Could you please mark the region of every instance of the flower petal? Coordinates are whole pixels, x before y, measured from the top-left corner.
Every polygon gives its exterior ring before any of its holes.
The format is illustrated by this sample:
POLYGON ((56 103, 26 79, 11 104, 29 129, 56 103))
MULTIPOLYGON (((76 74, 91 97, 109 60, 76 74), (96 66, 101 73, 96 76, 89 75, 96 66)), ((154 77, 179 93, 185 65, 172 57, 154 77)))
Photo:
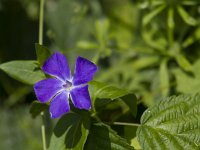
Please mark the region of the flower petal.
POLYGON ((48 74, 58 78, 64 81, 69 80, 70 80, 71 76, 70 68, 69 67, 66 57, 62 54, 58 52, 55 52, 50 58, 46 60, 42 68, 43 71, 48 74))
POLYGON ((80 57, 78 57, 76 63, 74 76, 73 81, 73 85, 77 85, 86 83, 93 79, 94 74, 95 74, 98 69, 96 65, 88 60, 84 58, 80 57))
POLYGON ((91 107, 91 101, 88 89, 88 85, 84 86, 79 86, 75 87, 70 91, 70 95, 72 102, 76 108, 89 110, 91 107))
POLYGON ((69 112, 70 108, 68 99, 69 95, 68 92, 64 91, 60 93, 54 97, 50 105, 50 106, 49 110, 52 118, 57 118, 68 112, 69 112))
POLYGON ((34 89, 36 96, 39 101, 43 103, 48 101, 58 92, 62 89, 62 83, 63 85, 62 81, 59 80, 55 78, 47 78, 49 79, 42 80, 38 82, 34 85, 34 89))

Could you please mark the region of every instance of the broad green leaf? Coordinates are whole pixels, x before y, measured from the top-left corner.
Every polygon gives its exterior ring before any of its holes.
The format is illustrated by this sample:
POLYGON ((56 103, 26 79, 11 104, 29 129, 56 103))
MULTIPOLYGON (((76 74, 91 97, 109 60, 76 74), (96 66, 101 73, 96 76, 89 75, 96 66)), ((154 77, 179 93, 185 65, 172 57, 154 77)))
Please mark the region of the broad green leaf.
POLYGON ((34 84, 39 81, 46 78, 44 74, 40 69, 37 61, 33 61, 29 60, 31 61, 12 61, 5 63, 4 63, 0 65, 0 69, 4 71, 6 73, 13 78, 22 82, 26 84, 34 84))
POLYGON ((176 58, 176 60, 180 67, 186 71, 191 72, 193 71, 192 65, 190 63, 183 55, 177 55, 176 58))
POLYGON ((160 87, 162 95, 163 96, 167 96, 169 92, 169 75, 167 65, 167 60, 163 60, 160 65, 160 70, 159 68, 160 73, 159 71, 160 79, 160 87))
POLYGON ((138 128, 137 133, 138 140, 143 150, 199 150, 200 146, 200 94, 194 95, 188 95, 174 96, 167 98, 163 99, 158 103, 152 107, 151 107, 145 111, 141 118, 141 123, 142 125, 138 128))
POLYGON ((45 103, 41 103, 37 101, 35 101, 31 104, 30 111, 30 112, 32 116, 32 118, 36 118, 39 114, 40 116, 40 113, 48 109, 48 105, 45 103))
POLYGON ((89 83, 89 89, 93 104, 93 106, 97 107, 101 107, 107 104, 116 99, 122 99, 127 105, 129 107, 132 114, 133 115, 135 116, 137 111, 137 100, 136 96, 132 93, 125 91, 127 90, 120 89, 116 87, 95 81, 93 81, 89 83))
POLYGON ((81 113, 77 113, 71 112, 65 115, 59 120, 54 129, 53 134, 51 138, 50 145, 48 150, 83 150, 84 145, 87 139, 88 133, 89 133, 90 123, 90 117, 88 113, 89 112, 83 111, 81 113))
POLYGON ((37 43, 35 45, 37 57, 37 59, 40 64, 41 67, 45 61, 51 56, 51 54, 50 50, 46 47, 37 43))
POLYGON ((163 9, 167 6, 166 5, 162 5, 160 6, 159 6, 155 9, 143 17, 143 21, 142 19, 143 25, 146 25, 156 16, 163 10, 165 10, 163 9))
POLYGON ((185 23, 192 26, 195 26, 197 23, 196 19, 195 19, 191 16, 190 16, 186 10, 181 6, 177 6, 177 9, 179 14, 185 23))
POLYGON ((133 150, 134 148, 129 145, 126 140, 117 135, 118 134, 114 131, 108 126, 101 123, 97 123, 97 124, 92 125, 90 131, 88 138, 88 139, 85 146, 85 150, 133 150))

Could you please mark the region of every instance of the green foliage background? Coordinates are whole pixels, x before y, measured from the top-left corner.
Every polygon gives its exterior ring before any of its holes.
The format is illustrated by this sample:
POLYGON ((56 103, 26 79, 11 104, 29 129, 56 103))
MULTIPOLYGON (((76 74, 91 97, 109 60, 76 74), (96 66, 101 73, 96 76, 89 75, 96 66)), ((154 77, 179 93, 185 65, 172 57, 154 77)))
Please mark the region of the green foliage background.
MULTIPOLYGON (((161 98, 173 95, 186 94, 193 94, 200 91, 200 19, 200 4, 198 0, 110 0, 45 0, 45 30, 44 45, 49 47, 52 52, 58 50, 65 53, 72 68, 73 68, 76 57, 80 55, 89 59, 98 64, 100 70, 95 78, 95 80, 107 83, 126 90, 135 93, 138 99, 138 111, 136 116, 130 116, 127 112, 127 106, 119 101, 111 103, 105 109, 99 109, 99 117, 106 122, 121 121, 139 123, 142 114, 146 108, 153 106, 159 102, 161 98)), ((30 115, 27 111, 31 103, 35 98, 31 87, 15 81, 2 72, 0 74, 0 99, 2 119, 0 123, 0 140, 0 149, 13 149, 13 147, 8 147, 8 142, 17 145, 14 149, 37 149, 41 148, 41 141, 39 127, 41 119, 32 120, 30 115), (19 119, 26 120, 26 125, 19 123, 19 119), (12 126, 7 125, 11 122, 15 129, 9 130, 12 126), (32 141, 36 144, 26 144, 32 141)), ((38 22, 39 0, 0 0, 0 63, 12 60, 20 60, 35 59, 35 44, 38 40, 38 22)), ((110 127, 135 146, 135 137, 136 131, 135 127, 123 127, 114 125, 110 127)), ((108 130, 111 135, 116 136, 115 133, 102 124, 96 124, 92 126, 92 130, 108 130)), ((15 64, 12 68, 8 68, 5 64, 0 68, 12 71, 12 77, 17 72, 15 64)), ((23 82, 31 84, 39 79, 30 80, 23 82)), ((49 126, 48 131, 53 130, 49 126)), ((88 144, 88 149, 92 146, 88 144)), ((20 66, 22 62, 18 62, 20 66)), ((90 137, 95 136, 91 134, 90 137)), ((30 63, 31 66, 35 65, 30 63)))

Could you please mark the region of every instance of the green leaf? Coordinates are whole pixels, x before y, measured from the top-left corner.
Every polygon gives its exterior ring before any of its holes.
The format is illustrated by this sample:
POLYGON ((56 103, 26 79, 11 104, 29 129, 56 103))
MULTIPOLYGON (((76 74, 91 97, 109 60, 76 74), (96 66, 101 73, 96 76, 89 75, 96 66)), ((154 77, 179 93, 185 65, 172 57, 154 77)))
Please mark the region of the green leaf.
POLYGON ((176 56, 176 60, 180 67, 186 71, 191 72, 193 71, 192 65, 190 63, 184 56, 179 54, 179 55, 176 56))
POLYGON ((71 112, 65 115, 59 120, 54 129, 53 134, 51 138, 50 145, 48 150, 82 150, 87 139, 88 133, 89 133, 90 123, 90 117, 88 113, 89 112, 83 111, 81 113, 77 113, 71 112))
POLYGON ((91 128, 88 138, 87 142, 86 143, 85 150, 133 150, 134 148, 129 145, 126 140, 117 135, 118 134, 114 131, 108 126, 101 123, 99 123, 92 125, 91 128))
POLYGON ((51 54, 50 50, 46 47, 37 43, 35 45, 36 51, 37 59, 40 64, 41 67, 45 61, 51 56, 51 54))
POLYGON ((162 95, 163 96, 167 96, 169 92, 169 77, 167 65, 167 60, 165 60, 161 62, 160 67, 160 71, 159 69, 160 73, 159 73, 160 75, 160 87, 162 95))
POLYGON ((4 63, 0 65, 0 69, 4 71, 6 73, 13 78, 22 82, 26 84, 34 84, 39 81, 46 78, 44 74, 40 69, 37 61, 33 61, 29 60, 31 61, 12 61, 5 63, 4 63))
POLYGON ((190 35, 187 39, 186 37, 186 39, 183 43, 183 47, 186 47, 194 43, 195 42, 200 40, 200 27, 198 28, 191 34, 190 35))
POLYGON ((168 15, 167 22, 169 28, 173 30, 175 25, 174 20, 174 9, 170 7, 168 11, 168 15))
POLYGON ((131 142, 131 147, 132 145, 135 149, 136 150, 141 150, 141 147, 137 139, 137 137, 136 137, 132 139, 131 142))
POLYGON ((150 108, 145 111, 141 118, 141 123, 142 125, 138 128, 137 133, 138 140, 143 150, 179 150, 177 149, 184 150, 199 150, 200 146, 200 95, 199 94, 195 95, 189 95, 173 96, 162 100, 157 104, 150 108))
POLYGON ((156 16, 166 7, 166 5, 162 5, 160 6, 159 6, 155 9, 143 17, 143 18, 142 22, 144 26, 146 25, 156 16))
POLYGON ((182 6, 178 6, 177 9, 179 14, 182 18, 185 23, 192 26, 198 25, 197 24, 196 18, 195 20, 192 16, 189 15, 187 11, 186 12, 182 6))
POLYGON ((200 92, 200 69, 199 71, 200 65, 200 60, 199 60, 195 62, 192 67, 193 67, 193 75, 187 74, 183 71, 180 69, 175 69, 173 72, 175 76, 177 85, 176 88, 177 91, 182 93, 189 94, 194 94, 200 92))
POLYGON ((81 49, 87 50, 91 50, 92 49, 93 50, 98 48, 99 47, 98 44, 94 43, 95 42, 85 41, 80 41, 77 43, 77 47, 81 49))
POLYGON ((97 107, 101 107, 107 104, 116 99, 121 99, 126 103, 130 110, 133 116, 135 116, 137 111, 137 100, 136 96, 132 93, 125 91, 127 90, 120 89, 116 87, 95 81, 93 81, 89 83, 89 89, 92 100, 93 106, 97 107))
POLYGON ((108 31, 110 24, 108 19, 100 19, 102 20, 97 20, 95 23, 96 37, 98 41, 100 44, 100 45, 104 45, 105 43, 106 38, 107 40, 108 31))
POLYGON ((40 113, 48 109, 49 106, 47 104, 38 102, 39 101, 35 101, 31 104, 30 111, 30 112, 32 116, 32 118, 36 118, 39 114, 40 116, 40 113))

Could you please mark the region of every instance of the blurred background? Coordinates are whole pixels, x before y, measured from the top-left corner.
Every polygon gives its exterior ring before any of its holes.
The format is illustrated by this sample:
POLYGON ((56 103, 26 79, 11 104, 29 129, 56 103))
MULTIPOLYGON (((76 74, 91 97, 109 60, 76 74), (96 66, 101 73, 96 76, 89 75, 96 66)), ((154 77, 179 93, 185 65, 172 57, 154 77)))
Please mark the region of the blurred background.
MULTIPOLYGON (((199 0, 45 0, 44 45, 50 48, 51 52, 60 51, 66 55, 70 65, 73 68, 76 57, 79 55, 87 58, 98 64, 100 69, 95 79, 99 81, 109 83, 134 92, 139 99, 138 112, 138 118, 146 108, 157 102, 160 98, 176 94, 192 94, 200 91, 200 4, 199 0)), ((32 86, 26 85, 14 80, 1 71, 0 74, 0 150, 20 150, 25 149, 29 150, 42 149, 41 135, 40 130, 41 118, 32 119, 29 110, 31 102, 35 100, 32 86)), ((0 0, 0 63, 15 60, 31 60, 36 59, 34 44, 38 42, 38 32, 39 0, 0 0)))

